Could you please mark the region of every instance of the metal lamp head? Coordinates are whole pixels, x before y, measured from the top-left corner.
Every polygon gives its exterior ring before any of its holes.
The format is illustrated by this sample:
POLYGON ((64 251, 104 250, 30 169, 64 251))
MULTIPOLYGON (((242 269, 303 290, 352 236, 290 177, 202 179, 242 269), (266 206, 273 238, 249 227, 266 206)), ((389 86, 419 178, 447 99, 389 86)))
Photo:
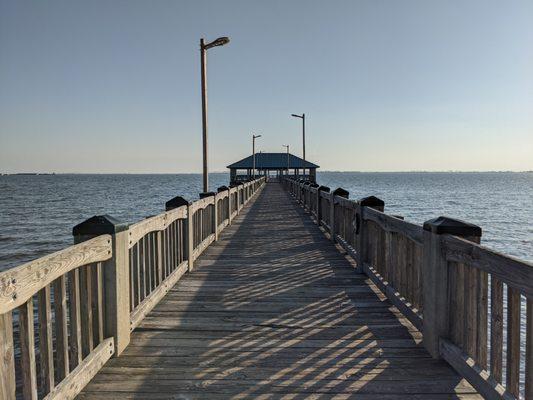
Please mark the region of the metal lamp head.
POLYGON ((205 47, 203 48, 208 49, 213 47, 222 46, 228 44, 230 41, 229 37, 220 37, 209 43, 203 46, 205 47))

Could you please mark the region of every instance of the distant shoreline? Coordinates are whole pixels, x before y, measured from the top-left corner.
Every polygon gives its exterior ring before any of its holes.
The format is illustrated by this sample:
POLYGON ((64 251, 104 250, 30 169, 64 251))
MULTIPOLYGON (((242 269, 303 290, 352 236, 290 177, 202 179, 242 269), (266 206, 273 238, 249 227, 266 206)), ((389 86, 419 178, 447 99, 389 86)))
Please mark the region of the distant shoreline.
MULTIPOLYGON (((0 173, 0 176, 40 176, 63 175, 201 175, 201 172, 178 172, 174 173, 166 172, 132 172, 134 173, 126 172, 54 172, 50 173, 46 172, 18 172, 14 173, 0 173)), ((422 170, 400 171, 350 171, 328 170, 316 171, 319 173, 358 173, 364 174, 371 173, 387 173, 385 174, 397 173, 465 173, 533 173, 533 170, 517 171, 508 170, 498 171, 495 170, 479 171, 474 170, 470 171, 453 170, 445 171, 430 171, 422 170)), ((209 174, 229 174, 229 171, 214 171, 209 174)))

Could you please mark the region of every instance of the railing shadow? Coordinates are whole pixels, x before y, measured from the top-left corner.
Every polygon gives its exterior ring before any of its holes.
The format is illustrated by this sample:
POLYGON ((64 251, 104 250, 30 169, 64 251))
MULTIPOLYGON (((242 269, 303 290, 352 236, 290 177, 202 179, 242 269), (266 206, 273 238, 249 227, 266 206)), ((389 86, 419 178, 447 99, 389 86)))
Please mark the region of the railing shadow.
POLYGON ((131 344, 121 356, 110 361, 91 382, 79 398, 175 399, 198 398, 314 398, 407 398, 451 399, 476 392, 444 362, 431 359, 421 345, 421 334, 402 316, 364 275, 356 274, 350 262, 323 235, 304 212, 296 206, 279 184, 268 184, 265 190, 197 261, 195 270, 183 278, 151 312, 132 335, 131 344))

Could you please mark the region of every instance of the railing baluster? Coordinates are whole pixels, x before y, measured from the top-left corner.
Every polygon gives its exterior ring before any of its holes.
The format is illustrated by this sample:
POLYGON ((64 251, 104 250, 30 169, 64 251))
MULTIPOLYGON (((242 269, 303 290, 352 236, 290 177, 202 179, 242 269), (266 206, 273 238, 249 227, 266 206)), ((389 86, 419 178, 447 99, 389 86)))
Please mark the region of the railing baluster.
POLYGON ((520 357, 520 319, 521 304, 520 293, 516 290, 508 286, 507 291, 507 346, 506 369, 506 386, 508 391, 516 397, 519 398, 519 379, 520 357))
POLYGON ((80 284, 81 312, 82 342, 82 355, 84 359, 91 351, 94 348, 93 335, 92 294, 91 265, 80 267, 80 284))
POLYGON ((477 310, 477 301, 478 297, 477 292, 478 287, 477 278, 478 276, 476 268, 467 268, 465 272, 465 290, 466 294, 465 303, 465 321, 466 325, 465 334, 466 332, 465 341, 465 349, 467 354, 474 359, 477 359, 477 317, 478 319, 477 310))
POLYGON ((503 378, 502 373, 503 334, 503 283, 499 280, 497 278, 491 277, 491 338, 490 361, 490 370, 491 374, 496 380, 496 381, 501 383, 503 378))
POLYGON ((64 275, 54 281, 54 300, 55 322, 56 347, 57 365, 56 373, 59 382, 69 374, 69 352, 68 335, 67 310, 66 279, 64 275))
POLYGON ((141 293, 142 289, 141 278, 141 269, 140 246, 140 242, 137 242, 133 248, 134 259, 135 267, 135 273, 134 286, 136 298, 135 299, 135 305, 137 306, 141 301, 141 293))
POLYGON ((70 369, 73 370, 82 360, 82 344, 81 339, 82 335, 81 330, 81 313, 80 280, 80 269, 78 268, 69 273, 69 294, 70 328, 69 353, 70 369))
POLYGON ((488 275, 486 272, 471 268, 476 270, 477 274, 477 292, 478 296, 476 304, 477 306, 477 352, 476 350, 478 364, 486 371, 488 362, 487 357, 488 333, 488 275))
POLYGON ((526 340, 525 379, 525 398, 529 399, 533 398, 533 300, 527 298, 526 309, 526 340))
POLYGON ((146 271, 146 248, 145 237, 140 239, 139 244, 140 269, 141 279, 140 285, 141 287, 141 297, 140 302, 146 298, 147 294, 147 287, 146 282, 147 284, 146 271))
POLYGON ((12 311, 9 311, 3 314, 0 314, 0 398, 7 400, 15 400, 16 388, 14 354, 13 328, 12 311))
POLYGON ((98 332, 97 339, 97 344, 100 344, 104 339, 104 292, 103 294, 104 287, 104 283, 102 267, 102 263, 98 262, 94 267, 95 279, 93 290, 95 290, 96 303, 95 317, 97 321, 98 332))
POLYGON ((19 315, 19 329, 21 353, 22 384, 23 396, 24 400, 33 400, 38 398, 37 385, 37 376, 36 371, 34 325, 33 298, 31 298, 22 305, 18 307, 19 315))
POLYGON ((48 394, 54 387, 54 373, 53 350, 51 297, 50 285, 47 285, 38 292, 38 309, 39 331, 39 353, 40 367, 41 387, 44 394, 48 394))

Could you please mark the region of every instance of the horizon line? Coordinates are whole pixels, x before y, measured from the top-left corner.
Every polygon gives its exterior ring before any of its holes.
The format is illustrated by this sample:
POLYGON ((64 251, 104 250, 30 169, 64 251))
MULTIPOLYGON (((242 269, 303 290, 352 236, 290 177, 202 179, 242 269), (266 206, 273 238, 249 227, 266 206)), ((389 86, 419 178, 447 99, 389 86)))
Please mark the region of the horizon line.
MULTIPOLYGON (((20 171, 18 172, 0 172, 0 176, 23 175, 40 175, 44 176, 57 175, 202 175, 202 172, 50 172, 28 171, 20 171)), ((325 170, 321 171, 317 171, 317 174, 322 173, 532 173, 533 170, 325 170)), ((208 174, 229 174, 229 171, 213 171, 208 174)))

